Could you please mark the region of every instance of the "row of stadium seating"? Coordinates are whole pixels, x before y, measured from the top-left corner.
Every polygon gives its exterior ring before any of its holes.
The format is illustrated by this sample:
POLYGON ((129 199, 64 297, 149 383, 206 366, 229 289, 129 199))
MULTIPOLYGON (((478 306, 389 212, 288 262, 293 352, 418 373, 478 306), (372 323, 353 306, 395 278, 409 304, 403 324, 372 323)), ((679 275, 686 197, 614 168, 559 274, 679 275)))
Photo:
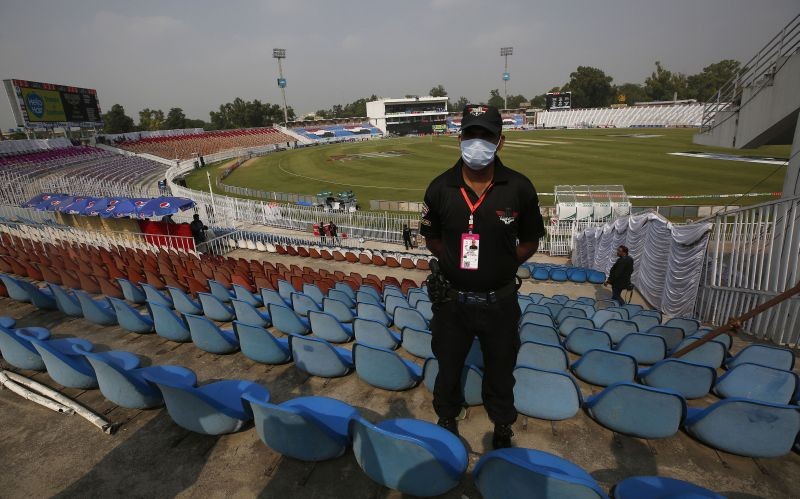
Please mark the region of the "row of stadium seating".
POLYGON ((190 159, 199 154, 203 156, 231 149, 253 147, 295 142, 294 138, 274 128, 256 128, 250 129, 215 131, 187 135, 159 137, 146 137, 138 140, 118 142, 117 147, 137 153, 145 153, 170 159, 190 159))
MULTIPOLYGON (((379 484, 406 494, 426 497, 444 493, 458 485, 469 465, 466 448, 458 438, 439 426, 417 419, 392 419, 374 423, 367 420, 351 405, 335 399, 316 396, 296 397, 279 404, 270 403, 270 391, 264 386, 245 380, 222 380, 198 385, 197 375, 188 368, 175 365, 152 365, 142 368, 139 356, 127 351, 96 352, 93 344, 80 338, 51 339, 49 329, 35 327, 14 329, 15 320, 0 316, 0 347, 5 358, 48 373, 53 380, 62 385, 96 388, 111 402, 123 407, 145 409, 166 405, 167 411, 176 424, 190 431, 214 435, 239 431, 251 420, 262 442, 280 454, 303 461, 317 462, 339 457, 352 445, 356 460, 362 471, 379 484)), ((594 497, 607 498, 607 494, 588 473, 567 460, 546 452, 530 449, 504 449, 490 452, 480 458, 473 470, 473 477, 484 498, 562 497, 589 494, 594 497)), ((694 497, 721 497, 710 491, 687 482, 661 477, 629 477, 616 485, 613 492, 616 498, 660 497, 690 494, 694 497)))
POLYGON ((308 139, 315 140, 334 138, 343 138, 366 135, 382 135, 382 131, 368 123, 359 123, 361 124, 332 125, 309 127, 302 127, 294 128, 293 131, 308 139))
MULTIPOLYGON (((279 290, 261 289, 261 298, 240 287, 232 293, 218 283, 210 293, 198 293, 199 303, 172 288, 169 297, 145 284, 138 292, 149 305, 144 315, 121 300, 95 300, 81 290, 67 291, 51 283, 49 292, 38 289, 28 282, 1 275, 11 297, 47 308, 55 308, 102 325, 122 324, 125 329, 138 333, 157 332, 174 341, 193 341, 198 348, 218 355, 240 350, 253 360, 266 363, 295 362, 296 367, 312 375, 327 377, 343 376, 354 370, 368 384, 393 391, 414 388, 423 379, 430 390, 438 368, 429 351, 430 333, 427 329, 431 309, 420 312, 421 303, 430 303, 420 297, 411 309, 409 301, 416 293, 425 298, 425 290, 409 287, 407 296, 400 288, 388 284, 382 297, 374 287, 362 286, 356 291, 346 286, 330 290, 327 297, 312 286, 305 288, 309 294, 295 292, 288 282, 280 281, 279 290), (327 299, 337 302, 343 311, 357 303, 357 314, 340 323, 334 315, 321 311, 327 299), (413 355, 428 355, 423 369, 393 352, 401 345, 413 355), (352 350, 333 346, 330 341, 345 342, 356 339, 352 350), (264 328, 271 326, 288 337, 277 338, 264 328), (215 322, 233 322, 233 330, 220 328, 215 322), (393 325, 401 329, 402 337, 388 328, 393 325), (175 329, 184 329, 182 337, 175 337, 175 329), (184 310, 174 315, 170 307, 184 310), (266 313, 255 309, 266 304, 266 313), (428 348, 420 338, 428 336, 428 348), (159 331, 166 322, 168 333, 159 331)), ((678 389, 687 384, 702 384, 702 379, 681 379, 673 364, 711 370, 715 367, 684 359, 660 361, 650 369, 639 373, 633 356, 603 348, 586 350, 570 368, 581 380, 606 389, 586 400, 565 367, 537 364, 548 357, 525 347, 545 344, 525 342, 518 358, 516 399, 519 411, 529 416, 547 419, 563 419, 574 416, 583 405, 590 416, 609 429, 641 438, 664 438, 675 434, 682 424, 698 439, 725 451, 756 457, 776 457, 789 452, 800 427, 800 414, 788 402, 797 400, 797 376, 790 371, 795 360, 792 351, 757 344, 744 349, 726 363, 731 370, 717 382, 713 392, 724 399, 704 409, 693 409, 687 419, 686 401, 678 389), (717 428, 726 428, 738 423, 740 434, 726 436, 717 428), (741 432, 752 437, 742 441, 741 432), (645 384, 634 383, 637 377, 645 384)), ((477 341, 469 357, 464 379, 465 400, 479 405, 483 362, 477 341)), ((680 326, 690 333, 697 331, 698 323, 687 319, 671 319, 665 326, 680 326)), ((81 377, 60 380, 68 386, 90 389, 95 381, 81 377)), ((605 309, 598 310, 595 315, 606 312, 609 317, 620 312, 605 309)), ((3 352, 7 360, 15 358, 3 352)))
POLYGON ((679 105, 649 106, 645 105, 620 108, 592 108, 544 111, 537 114, 537 127, 560 128, 611 127, 618 128, 641 127, 671 127, 678 126, 695 127, 699 126, 702 118, 704 104, 677 104, 679 105))

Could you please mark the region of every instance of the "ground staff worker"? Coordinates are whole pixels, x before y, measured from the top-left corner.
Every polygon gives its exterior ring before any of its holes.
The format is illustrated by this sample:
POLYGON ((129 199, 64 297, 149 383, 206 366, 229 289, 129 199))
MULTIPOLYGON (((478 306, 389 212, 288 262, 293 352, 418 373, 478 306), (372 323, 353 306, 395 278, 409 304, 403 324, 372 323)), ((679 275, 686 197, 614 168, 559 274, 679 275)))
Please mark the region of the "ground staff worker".
POLYGON ((427 247, 438 258, 444 280, 429 279, 429 292, 433 298, 432 349, 440 365, 434 389, 434 406, 440 425, 458 435, 456 418, 464 405, 460 374, 475 336, 479 338, 485 366, 482 391, 484 404, 494 425, 493 447, 497 448, 510 447, 513 434, 510 427, 517 418, 513 395, 513 372, 519 347, 518 322, 521 315, 516 296, 516 273, 518 266, 536 252, 539 240, 545 233, 535 188, 527 177, 503 165, 496 153, 503 145, 501 116, 495 106, 469 105, 464 109, 460 141, 461 157, 454 166, 432 181, 425 194, 420 233, 426 237, 427 247))

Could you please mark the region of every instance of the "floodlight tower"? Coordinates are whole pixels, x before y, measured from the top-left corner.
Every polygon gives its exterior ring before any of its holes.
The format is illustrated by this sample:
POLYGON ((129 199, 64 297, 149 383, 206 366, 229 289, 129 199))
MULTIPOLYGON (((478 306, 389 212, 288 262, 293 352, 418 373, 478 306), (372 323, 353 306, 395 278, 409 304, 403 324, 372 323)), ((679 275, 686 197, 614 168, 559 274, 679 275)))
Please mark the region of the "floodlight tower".
POLYGON ((505 64, 503 76, 504 86, 504 108, 508 109, 507 108, 507 98, 508 94, 507 89, 507 84, 510 78, 510 75, 508 71, 508 56, 511 56, 513 53, 513 47, 502 47, 500 50, 500 54, 505 60, 505 64))
POLYGON ((273 51, 273 58, 277 59, 278 63, 279 71, 278 85, 281 90, 284 106, 284 126, 288 125, 288 111, 286 98, 285 91, 286 83, 286 79, 283 77, 281 60, 286 58, 286 49, 274 48, 273 51))

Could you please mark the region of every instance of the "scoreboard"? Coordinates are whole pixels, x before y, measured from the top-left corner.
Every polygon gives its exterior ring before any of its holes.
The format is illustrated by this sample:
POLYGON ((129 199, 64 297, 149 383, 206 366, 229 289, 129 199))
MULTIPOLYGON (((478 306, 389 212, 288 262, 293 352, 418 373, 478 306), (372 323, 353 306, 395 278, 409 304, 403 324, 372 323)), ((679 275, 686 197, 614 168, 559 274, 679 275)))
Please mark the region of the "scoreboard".
POLYGON ((103 124, 96 90, 70 86, 13 79, 8 79, 3 81, 17 125, 22 127, 35 128, 42 128, 69 125, 91 127, 101 127, 103 124))
POLYGON ((571 109, 571 92, 551 92, 546 94, 546 110, 571 109))

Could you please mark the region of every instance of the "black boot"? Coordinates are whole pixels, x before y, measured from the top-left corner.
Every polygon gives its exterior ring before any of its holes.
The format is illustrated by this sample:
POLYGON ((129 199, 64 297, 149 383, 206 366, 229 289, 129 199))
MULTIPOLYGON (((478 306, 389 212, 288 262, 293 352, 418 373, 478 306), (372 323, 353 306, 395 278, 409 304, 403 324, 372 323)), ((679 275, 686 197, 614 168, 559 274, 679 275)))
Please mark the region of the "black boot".
POLYGON ((440 418, 437 424, 442 427, 454 434, 454 435, 459 436, 458 425, 456 418, 440 418))
POLYGON ((510 425, 506 425, 496 424, 494 430, 492 442, 493 448, 496 449, 508 448, 512 447, 511 439, 514 434, 512 430, 510 425))

